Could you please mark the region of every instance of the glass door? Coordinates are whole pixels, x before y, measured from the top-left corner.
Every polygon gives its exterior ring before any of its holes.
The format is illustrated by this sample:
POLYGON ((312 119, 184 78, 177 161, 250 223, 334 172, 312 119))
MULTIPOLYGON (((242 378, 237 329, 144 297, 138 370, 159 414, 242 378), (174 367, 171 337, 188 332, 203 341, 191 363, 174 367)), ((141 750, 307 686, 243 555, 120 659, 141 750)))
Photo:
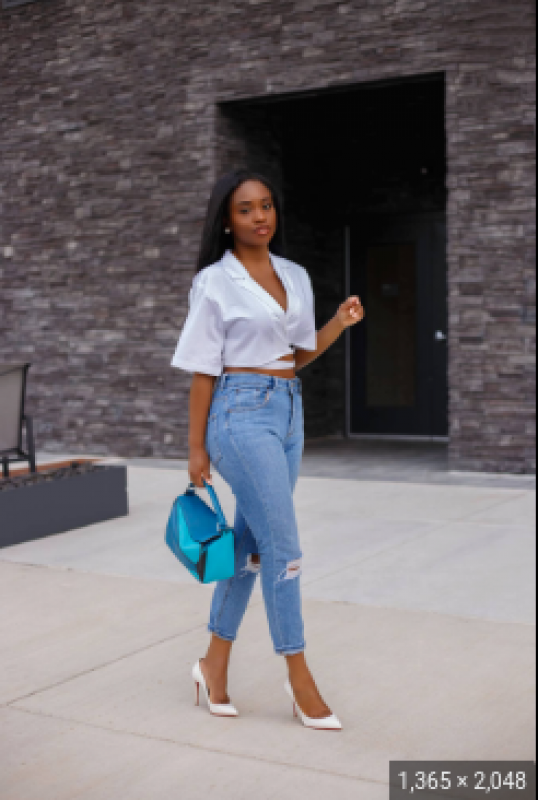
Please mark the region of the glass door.
POLYGON ((445 214, 427 214, 394 216, 364 214, 350 226, 350 291, 360 296, 366 311, 365 322, 350 329, 350 433, 440 436, 448 436, 447 321, 446 236, 445 214))

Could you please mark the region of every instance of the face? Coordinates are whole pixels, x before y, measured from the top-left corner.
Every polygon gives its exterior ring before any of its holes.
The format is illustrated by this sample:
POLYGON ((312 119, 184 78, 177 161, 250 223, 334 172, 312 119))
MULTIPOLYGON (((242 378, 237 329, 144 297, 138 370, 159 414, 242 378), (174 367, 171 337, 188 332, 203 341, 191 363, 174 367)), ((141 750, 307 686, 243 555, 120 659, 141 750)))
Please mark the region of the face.
POLYGON ((234 241, 248 246, 269 244, 277 229, 277 215, 271 192, 265 185, 255 180, 250 180, 243 183, 232 195, 230 199, 228 225, 231 229, 234 241))

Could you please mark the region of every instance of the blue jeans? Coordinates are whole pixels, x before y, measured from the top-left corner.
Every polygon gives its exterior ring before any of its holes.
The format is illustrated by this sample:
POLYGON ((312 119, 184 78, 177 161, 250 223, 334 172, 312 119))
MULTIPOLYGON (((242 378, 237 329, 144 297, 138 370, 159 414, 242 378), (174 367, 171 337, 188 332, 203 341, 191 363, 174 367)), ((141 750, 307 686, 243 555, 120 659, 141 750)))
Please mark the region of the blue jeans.
POLYGON ((272 642, 276 653, 286 655, 302 652, 305 648, 300 589, 300 579, 302 555, 292 495, 299 475, 304 443, 304 426, 301 379, 289 379, 257 373, 222 373, 216 383, 209 413, 206 436, 206 450, 215 469, 230 486, 236 499, 234 527, 235 543, 235 573, 232 578, 217 583, 212 599, 208 629, 224 640, 234 641, 248 604, 258 573, 261 573, 262 590, 272 642), (259 564, 252 560, 253 555, 259 556, 259 564))

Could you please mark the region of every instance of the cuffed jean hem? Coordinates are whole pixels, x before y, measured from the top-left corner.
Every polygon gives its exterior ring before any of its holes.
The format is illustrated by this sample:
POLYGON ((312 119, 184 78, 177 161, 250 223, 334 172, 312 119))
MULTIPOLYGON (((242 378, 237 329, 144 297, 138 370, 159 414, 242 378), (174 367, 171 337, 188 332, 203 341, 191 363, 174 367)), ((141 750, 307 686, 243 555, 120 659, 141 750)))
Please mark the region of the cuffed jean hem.
POLYGON ((304 652, 305 648, 305 643, 301 646, 291 648, 289 647, 274 648, 277 655, 290 656, 298 654, 304 652))
POLYGON ((234 642, 237 637, 225 633, 210 624, 208 626, 208 631, 214 634, 220 638, 230 642, 234 642))

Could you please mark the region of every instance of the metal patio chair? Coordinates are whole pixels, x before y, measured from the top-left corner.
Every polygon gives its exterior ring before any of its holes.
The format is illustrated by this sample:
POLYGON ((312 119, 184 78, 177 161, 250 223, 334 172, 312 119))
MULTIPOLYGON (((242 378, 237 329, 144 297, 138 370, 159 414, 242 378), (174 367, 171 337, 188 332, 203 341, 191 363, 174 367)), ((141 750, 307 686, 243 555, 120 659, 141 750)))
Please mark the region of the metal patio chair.
POLYGON ((3 477, 9 477, 9 464, 14 462, 29 461, 31 473, 36 473, 36 461, 32 419, 24 411, 26 391, 27 375, 31 363, 0 363, 0 458, 2 462, 3 477), (26 450, 23 450, 23 427, 26 432, 26 450))

